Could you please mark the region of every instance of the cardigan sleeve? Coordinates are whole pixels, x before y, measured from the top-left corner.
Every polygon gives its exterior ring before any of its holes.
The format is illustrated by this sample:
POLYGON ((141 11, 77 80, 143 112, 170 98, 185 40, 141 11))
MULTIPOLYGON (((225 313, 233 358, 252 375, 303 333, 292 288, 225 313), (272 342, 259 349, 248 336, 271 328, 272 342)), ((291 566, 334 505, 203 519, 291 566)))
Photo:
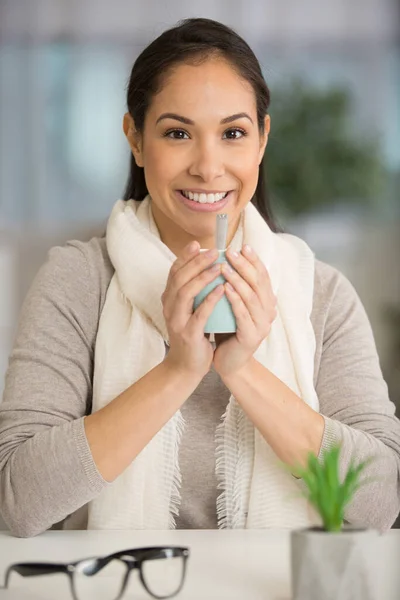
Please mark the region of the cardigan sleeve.
POLYGON ((0 406, 0 510, 5 523, 15 535, 23 537, 35 535, 49 528, 89 501, 108 485, 97 470, 87 442, 83 424, 84 416, 90 412, 92 388, 93 350, 104 285, 90 264, 101 259, 101 252, 94 242, 71 242, 65 246, 53 248, 34 281, 22 307, 17 335, 6 374, 3 400, 0 406))
POLYGON ((372 457, 373 461, 366 469, 363 476, 371 481, 359 489, 344 516, 349 523, 373 527, 383 531, 392 526, 400 510, 400 491, 399 480, 400 458, 400 422, 395 415, 395 405, 389 400, 388 389, 383 377, 371 326, 358 294, 346 277, 333 267, 317 261, 316 267, 313 314, 314 329, 320 332, 320 338, 317 342, 316 365, 316 389, 320 404, 320 411, 326 421, 320 454, 335 443, 341 443, 342 449, 340 469, 342 478, 352 459, 356 462, 372 457))

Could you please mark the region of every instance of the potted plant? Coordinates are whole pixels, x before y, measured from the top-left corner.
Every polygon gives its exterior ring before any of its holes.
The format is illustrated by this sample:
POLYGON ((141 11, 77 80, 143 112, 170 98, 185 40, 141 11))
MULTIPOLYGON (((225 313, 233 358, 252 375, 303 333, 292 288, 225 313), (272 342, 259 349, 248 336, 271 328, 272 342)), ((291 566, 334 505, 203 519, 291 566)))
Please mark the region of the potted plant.
POLYGON ((272 90, 271 113, 271 127, 265 162, 265 174, 274 210, 283 223, 305 215, 336 208, 338 204, 372 210, 381 205, 382 199, 387 193, 387 171, 382 150, 382 142, 377 132, 365 132, 355 126, 356 106, 349 88, 332 86, 327 88, 317 87, 299 78, 293 78, 283 85, 279 85, 272 90))
POLYGON ((301 480, 302 493, 316 510, 322 522, 321 526, 291 531, 291 560, 293 595, 293 600, 374 600, 377 596, 374 572, 373 547, 379 532, 367 528, 345 525, 344 515, 346 506, 351 502, 355 493, 367 480, 361 476, 369 461, 351 463, 343 478, 339 475, 340 446, 336 445, 324 452, 321 460, 310 452, 306 465, 292 470, 293 474, 301 480))

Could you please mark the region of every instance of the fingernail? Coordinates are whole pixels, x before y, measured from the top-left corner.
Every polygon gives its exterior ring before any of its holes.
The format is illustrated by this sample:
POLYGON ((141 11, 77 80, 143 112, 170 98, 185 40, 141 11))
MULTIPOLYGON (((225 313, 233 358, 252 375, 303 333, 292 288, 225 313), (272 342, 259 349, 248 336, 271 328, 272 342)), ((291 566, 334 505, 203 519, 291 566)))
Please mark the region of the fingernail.
POLYGON ((239 256, 238 252, 234 251, 231 254, 231 255, 234 259, 238 259, 239 257, 239 256))
POLYGON ((245 244, 244 247, 244 251, 249 254, 252 252, 252 248, 247 244, 245 244))

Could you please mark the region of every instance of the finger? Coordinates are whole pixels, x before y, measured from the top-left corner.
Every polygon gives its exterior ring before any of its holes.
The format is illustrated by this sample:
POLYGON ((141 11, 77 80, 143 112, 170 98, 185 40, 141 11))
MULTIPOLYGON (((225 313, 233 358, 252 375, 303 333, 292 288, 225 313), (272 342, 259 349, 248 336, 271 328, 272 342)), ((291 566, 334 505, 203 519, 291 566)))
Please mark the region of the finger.
MULTIPOLYGON (((269 302, 266 306, 260 302, 259 297, 241 276, 233 270, 231 272, 224 264, 223 274, 233 288, 233 292, 226 286, 233 296, 235 292, 239 297, 246 308, 258 332, 264 337, 268 334, 271 324, 277 316, 276 306, 274 302, 269 302)), ((228 299, 231 299, 227 292, 228 299)))
POLYGON ((228 249, 227 256, 234 268, 239 274, 250 286, 258 296, 262 305, 266 308, 272 303, 276 305, 276 299, 273 293, 272 286, 269 274, 264 264, 253 250, 249 246, 245 245, 240 253, 235 253, 228 249))
POLYGON ((222 269, 222 273, 225 278, 232 286, 234 290, 239 295, 255 323, 261 318, 264 308, 257 293, 241 275, 230 267, 228 264, 224 263, 222 269))
POLYGON ((200 253, 200 244, 195 240, 186 246, 183 250, 181 255, 175 260, 170 269, 168 275, 165 289, 161 297, 161 301, 165 309, 165 302, 167 302, 171 292, 171 282, 175 276, 177 272, 185 266, 189 262, 196 258, 200 253))
POLYGON ((165 301, 166 308, 170 307, 173 312, 183 315, 190 316, 193 312, 193 305, 195 297, 198 294, 210 283, 220 276, 221 270, 221 264, 215 264, 201 272, 198 276, 188 282, 177 290, 176 294, 171 293, 165 301))
POLYGON ((210 292, 193 313, 188 323, 188 329, 195 333, 203 332, 207 321, 218 301, 220 300, 224 293, 224 284, 220 284, 210 292))
POLYGON ((238 273, 242 275, 242 277, 246 276, 246 279, 250 285, 258 285, 258 277, 259 273, 256 266, 256 262, 252 262, 243 254, 243 250, 240 252, 229 249, 226 252, 226 257, 228 258, 229 262, 238 273))
POLYGON ((256 317, 250 313, 243 300, 233 287, 227 282, 225 285, 225 290, 227 298, 231 304, 237 323, 237 329, 239 333, 246 334, 246 338, 252 339, 258 343, 267 337, 270 331, 272 322, 273 322, 276 316, 276 311, 273 309, 266 313, 264 311, 256 317))
POLYGON ((218 252, 215 248, 208 251, 200 253, 182 265, 179 269, 175 268, 173 271, 167 286, 172 294, 176 294, 181 288, 196 277, 203 271, 213 264, 218 257, 218 252))
POLYGON ((179 269, 189 261, 199 254, 200 248, 200 244, 195 240, 185 246, 183 250, 181 255, 176 259, 170 269, 167 282, 167 287, 170 280, 179 269))
POLYGON ((237 291, 233 287, 228 281, 224 286, 227 298, 231 304, 233 312, 234 313, 237 325, 237 332, 246 332, 246 336, 252 337, 255 333, 255 322, 250 313, 247 307, 237 291))
POLYGON ((242 249, 241 253, 248 262, 252 264, 258 274, 260 283, 266 282, 270 287, 272 292, 272 284, 268 270, 265 265, 263 261, 259 258, 256 252, 247 244, 245 244, 242 249))

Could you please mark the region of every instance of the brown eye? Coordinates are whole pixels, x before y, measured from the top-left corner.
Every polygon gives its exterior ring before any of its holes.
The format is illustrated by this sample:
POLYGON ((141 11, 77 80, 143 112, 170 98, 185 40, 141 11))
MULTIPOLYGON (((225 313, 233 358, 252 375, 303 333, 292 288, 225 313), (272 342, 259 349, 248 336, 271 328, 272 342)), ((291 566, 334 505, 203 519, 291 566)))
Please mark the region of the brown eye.
POLYGON ((232 140, 239 139, 246 136, 247 134, 243 129, 237 128, 232 128, 228 130, 227 130, 224 135, 231 134, 226 139, 232 140))
POLYGON ((164 133, 166 134, 162 135, 171 139, 181 140, 182 139, 187 139, 182 136, 187 135, 188 135, 184 130, 174 129, 175 130, 170 130, 164 133))

